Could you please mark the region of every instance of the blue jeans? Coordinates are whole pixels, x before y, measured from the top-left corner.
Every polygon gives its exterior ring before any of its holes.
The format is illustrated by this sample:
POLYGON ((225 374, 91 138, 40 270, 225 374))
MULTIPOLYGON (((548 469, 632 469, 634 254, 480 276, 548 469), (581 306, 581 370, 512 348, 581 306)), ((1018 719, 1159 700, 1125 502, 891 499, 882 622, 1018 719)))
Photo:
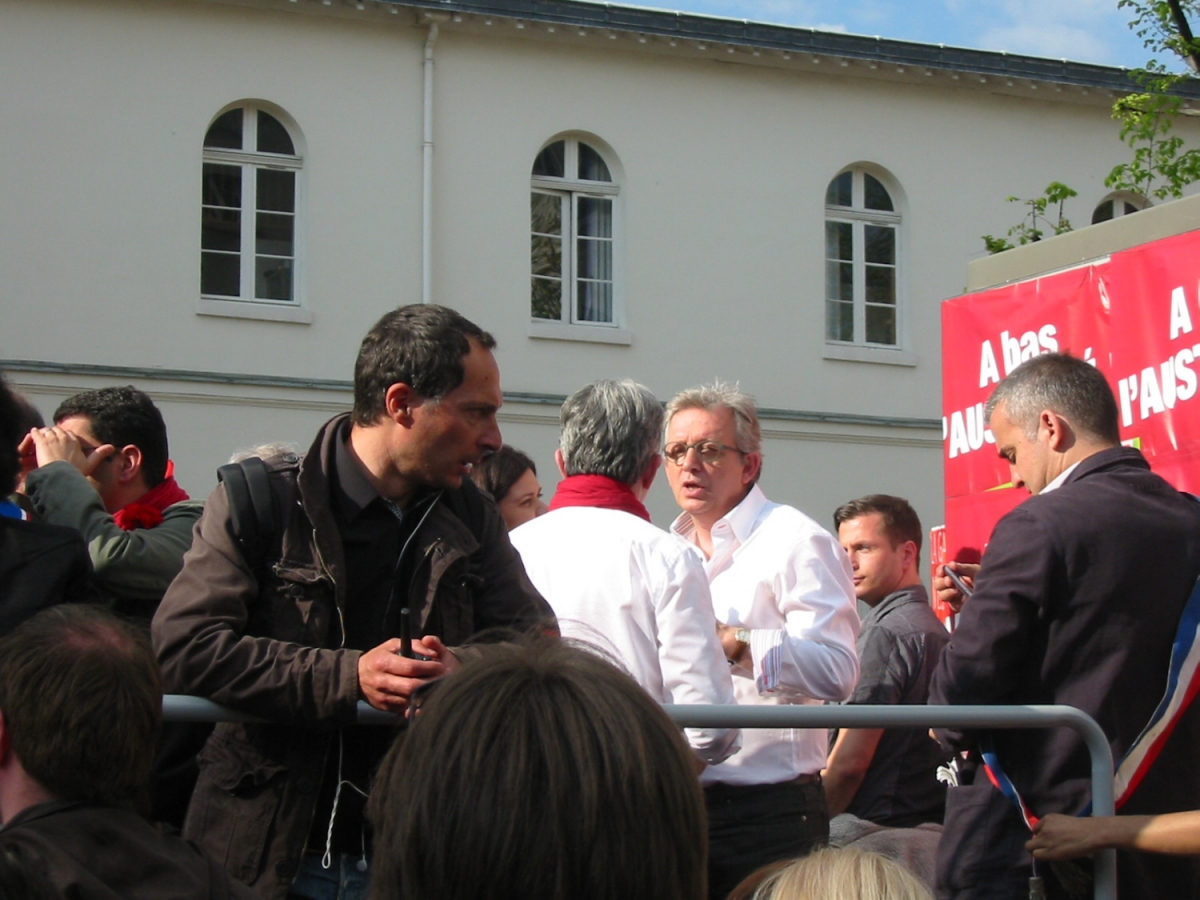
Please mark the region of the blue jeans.
POLYGON ((297 875, 288 894, 289 900, 366 900, 370 873, 361 857, 348 854, 332 854, 330 869, 322 868, 320 854, 306 853, 303 858, 297 875))

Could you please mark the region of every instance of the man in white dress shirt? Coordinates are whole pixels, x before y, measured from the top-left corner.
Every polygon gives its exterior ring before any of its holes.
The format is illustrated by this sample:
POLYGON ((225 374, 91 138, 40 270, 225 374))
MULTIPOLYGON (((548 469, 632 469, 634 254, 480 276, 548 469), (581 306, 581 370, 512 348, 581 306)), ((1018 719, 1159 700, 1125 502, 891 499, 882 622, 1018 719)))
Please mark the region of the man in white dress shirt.
MULTIPOLYGON (((682 513, 671 528, 703 551, 722 648, 732 667, 735 698, 742 705, 808 704, 847 699, 857 682, 858 666, 855 646, 859 625, 849 560, 834 537, 798 510, 769 501, 757 485, 762 463, 761 436, 754 401, 735 387, 719 382, 679 393, 667 406, 664 453, 668 479, 682 513)), ((820 777, 827 749, 825 730, 746 729, 740 754, 702 773, 710 822, 710 898, 722 898, 746 875, 768 862, 801 855, 828 840, 828 814, 820 777)))
MULTIPOLYGON (((734 702, 730 669, 721 647, 702 558, 687 542, 652 525, 643 502, 660 466, 659 444, 663 420, 663 407, 648 389, 631 381, 601 380, 583 387, 566 400, 560 413, 562 429, 556 459, 562 478, 546 514, 516 528, 510 536, 534 585, 553 607, 563 636, 589 642, 612 654, 658 702, 684 704, 726 704, 734 702)), ((736 729, 686 729, 686 737, 701 764, 720 763, 740 746, 736 729)))

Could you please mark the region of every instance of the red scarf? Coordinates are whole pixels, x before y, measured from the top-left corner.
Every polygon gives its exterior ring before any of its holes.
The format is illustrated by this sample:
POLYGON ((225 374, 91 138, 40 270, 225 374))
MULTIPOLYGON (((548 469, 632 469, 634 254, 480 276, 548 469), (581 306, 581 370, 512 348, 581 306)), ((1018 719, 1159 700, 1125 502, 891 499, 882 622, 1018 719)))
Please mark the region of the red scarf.
POLYGON ((571 475, 559 483, 549 506, 550 510, 575 506, 614 509, 633 514, 647 521, 651 521, 650 515, 643 503, 637 499, 630 486, 605 476, 597 475, 571 475))
POLYGON ((173 477, 168 476, 165 480, 149 491, 136 501, 125 506, 114 514, 114 521, 122 530, 131 531, 138 528, 155 528, 163 522, 163 512, 171 505, 189 499, 189 495, 178 485, 173 477))

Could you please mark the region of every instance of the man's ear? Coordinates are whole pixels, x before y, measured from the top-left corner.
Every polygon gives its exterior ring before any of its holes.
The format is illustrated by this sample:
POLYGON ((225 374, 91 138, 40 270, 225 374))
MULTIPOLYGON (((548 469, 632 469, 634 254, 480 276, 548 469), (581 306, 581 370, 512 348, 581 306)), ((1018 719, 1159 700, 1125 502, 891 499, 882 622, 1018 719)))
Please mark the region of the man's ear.
POLYGON ((413 411, 422 404, 423 400, 412 387, 402 382, 391 384, 385 393, 385 412, 388 418, 397 424, 406 427, 411 427, 413 420, 413 411))
POLYGON ((760 472, 762 463, 762 454, 759 452, 744 453, 743 462, 742 481, 743 485, 750 485, 756 481, 760 472))
POLYGON ((654 454, 646 468, 640 480, 641 486, 647 491, 649 491, 662 464, 664 458, 658 453, 654 454))
POLYGON ((919 558, 919 551, 914 541, 909 540, 904 542, 901 546, 903 564, 906 569, 911 566, 916 566, 919 558))
POLYGON ((1070 422, 1055 412, 1047 409, 1039 413, 1038 429, 1047 435, 1048 445, 1055 452, 1064 453, 1074 445, 1076 436, 1070 422))
POLYGON ((118 483, 127 485, 141 475, 144 458, 140 449, 135 445, 131 444, 118 449, 113 455, 113 463, 118 483))
POLYGON ((561 449, 556 449, 554 454, 556 465, 561 477, 564 479, 568 477, 565 467, 565 460, 563 455, 561 449))

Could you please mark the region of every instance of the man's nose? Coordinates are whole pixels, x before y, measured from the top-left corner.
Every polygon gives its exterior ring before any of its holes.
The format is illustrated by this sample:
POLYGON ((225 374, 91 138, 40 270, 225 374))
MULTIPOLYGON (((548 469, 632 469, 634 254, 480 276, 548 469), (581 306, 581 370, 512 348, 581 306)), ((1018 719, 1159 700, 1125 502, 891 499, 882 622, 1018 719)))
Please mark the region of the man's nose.
POLYGON ((488 451, 493 452, 500 450, 503 445, 503 438, 497 421, 494 417, 489 421, 489 426, 482 436, 479 444, 488 451))

